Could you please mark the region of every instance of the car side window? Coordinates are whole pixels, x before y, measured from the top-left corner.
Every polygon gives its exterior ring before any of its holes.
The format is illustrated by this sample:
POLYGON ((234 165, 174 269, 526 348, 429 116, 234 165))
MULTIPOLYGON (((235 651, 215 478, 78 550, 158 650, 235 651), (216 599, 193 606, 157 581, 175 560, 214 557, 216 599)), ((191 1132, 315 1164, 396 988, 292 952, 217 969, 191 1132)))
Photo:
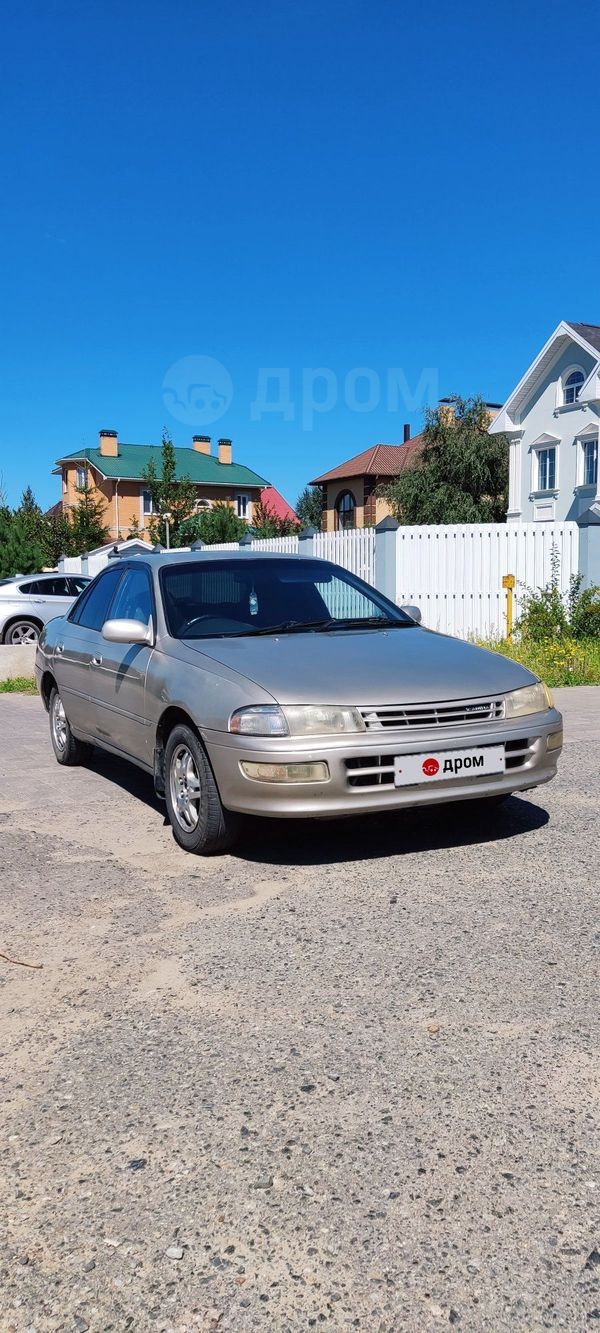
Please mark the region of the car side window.
POLYGON ((88 578, 80 578, 72 576, 68 579, 69 589, 69 595, 77 596, 88 586, 89 580, 88 578))
POLYGON ((150 580, 147 571, 143 568, 126 570, 115 597, 111 610, 111 619, 127 619, 134 620, 147 625, 153 610, 150 580))
POLYGON ((122 576, 122 571, 117 568, 110 568, 101 574, 90 586, 88 592, 83 594, 74 607, 70 615, 69 620, 83 627, 101 631, 103 625, 108 618, 108 614, 112 600, 118 584, 122 576))
POLYGON ((30 585, 30 591, 34 591, 39 595, 50 597, 58 597, 65 598, 71 595, 68 588, 68 581, 66 577, 58 577, 41 580, 34 584, 30 585))
POLYGON ((19 593, 23 595, 32 595, 38 593, 40 584, 35 581, 21 584, 18 585, 19 593))

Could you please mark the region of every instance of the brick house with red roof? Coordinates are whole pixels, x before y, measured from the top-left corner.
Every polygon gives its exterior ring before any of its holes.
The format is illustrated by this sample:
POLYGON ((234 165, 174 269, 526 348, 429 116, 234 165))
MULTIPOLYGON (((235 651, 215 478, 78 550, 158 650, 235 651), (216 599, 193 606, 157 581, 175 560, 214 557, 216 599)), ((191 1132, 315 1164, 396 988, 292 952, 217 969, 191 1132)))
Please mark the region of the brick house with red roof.
MULTIPOLYGON (((403 471, 417 463, 425 445, 425 435, 421 433, 411 438, 409 425, 405 425, 403 444, 378 443, 314 479, 310 484, 321 488, 323 499, 322 530, 331 531, 347 528, 360 528, 374 526, 392 513, 386 498, 377 492, 403 471)), ((454 399, 447 397, 440 400, 439 408, 448 414, 450 420, 454 419, 454 399)), ((500 404, 486 403, 491 424, 498 412, 500 404)))
POLYGON ((403 444, 378 443, 314 479, 310 484, 321 488, 323 499, 322 530, 329 531, 345 528, 359 528, 373 526, 391 513, 387 500, 377 493, 378 488, 394 479, 402 470, 415 462, 423 448, 424 438, 422 434, 409 439, 409 428, 405 426, 405 439, 403 444))

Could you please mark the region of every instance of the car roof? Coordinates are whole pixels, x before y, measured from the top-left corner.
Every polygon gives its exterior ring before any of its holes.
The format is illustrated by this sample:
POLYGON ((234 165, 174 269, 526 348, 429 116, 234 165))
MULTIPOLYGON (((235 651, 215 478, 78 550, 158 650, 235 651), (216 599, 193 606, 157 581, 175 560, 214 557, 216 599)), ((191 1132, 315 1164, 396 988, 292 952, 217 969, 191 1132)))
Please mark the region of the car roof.
POLYGON ((308 557, 298 553, 281 551, 277 552, 254 550, 249 546, 240 550, 216 550, 210 547, 196 550, 144 553, 134 553, 121 557, 124 564, 137 564, 142 563, 153 568, 169 567, 180 564, 201 562, 222 559, 242 562, 251 558, 269 561, 285 559, 304 560, 308 557))
POLYGON ((65 578, 72 577, 90 582, 91 580, 90 576, 69 572, 63 573, 59 571, 46 571, 42 573, 19 574, 0 580, 0 587, 12 585, 17 585, 23 582, 46 580, 54 579, 58 577, 65 578))

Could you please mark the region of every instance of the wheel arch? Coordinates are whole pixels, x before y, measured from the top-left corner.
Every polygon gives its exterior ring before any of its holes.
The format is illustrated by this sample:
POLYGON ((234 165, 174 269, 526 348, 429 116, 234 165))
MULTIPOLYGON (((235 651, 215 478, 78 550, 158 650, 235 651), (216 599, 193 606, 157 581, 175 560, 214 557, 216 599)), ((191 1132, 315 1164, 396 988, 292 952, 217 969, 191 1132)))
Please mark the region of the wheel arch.
POLYGON ((45 670, 42 675, 40 683, 40 692, 46 711, 49 712, 50 697, 53 688, 57 687, 57 683, 55 678, 51 671, 45 670))
POLYGON ((198 727, 188 712, 180 706, 170 705, 162 714, 157 725, 154 754, 154 782, 156 793, 164 797, 165 791, 165 752, 168 738, 175 725, 184 724, 192 729, 205 750, 198 727))

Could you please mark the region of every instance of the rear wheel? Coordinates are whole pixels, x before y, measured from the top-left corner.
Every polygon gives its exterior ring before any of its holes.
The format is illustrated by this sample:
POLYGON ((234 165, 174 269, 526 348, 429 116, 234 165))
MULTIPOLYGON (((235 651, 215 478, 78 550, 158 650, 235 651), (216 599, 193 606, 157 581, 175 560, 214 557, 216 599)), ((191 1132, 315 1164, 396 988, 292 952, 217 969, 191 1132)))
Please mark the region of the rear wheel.
POLYGON ((224 809, 212 771, 202 744, 193 730, 185 724, 179 724, 171 732, 167 741, 165 755, 165 795, 168 813, 175 839, 183 849, 195 854, 207 855, 223 852, 233 845, 238 835, 241 822, 239 815, 224 809))
POLYGON ((5 643, 15 646, 27 644, 37 644, 39 637, 40 629, 37 623, 24 617, 11 624, 5 633, 4 638, 5 643))
POLYGON ((61 765, 70 766, 76 766, 88 759, 92 751, 92 746, 77 739, 72 732, 64 710, 64 704, 55 685, 51 691, 49 702, 49 716, 51 740, 56 758, 61 765))

